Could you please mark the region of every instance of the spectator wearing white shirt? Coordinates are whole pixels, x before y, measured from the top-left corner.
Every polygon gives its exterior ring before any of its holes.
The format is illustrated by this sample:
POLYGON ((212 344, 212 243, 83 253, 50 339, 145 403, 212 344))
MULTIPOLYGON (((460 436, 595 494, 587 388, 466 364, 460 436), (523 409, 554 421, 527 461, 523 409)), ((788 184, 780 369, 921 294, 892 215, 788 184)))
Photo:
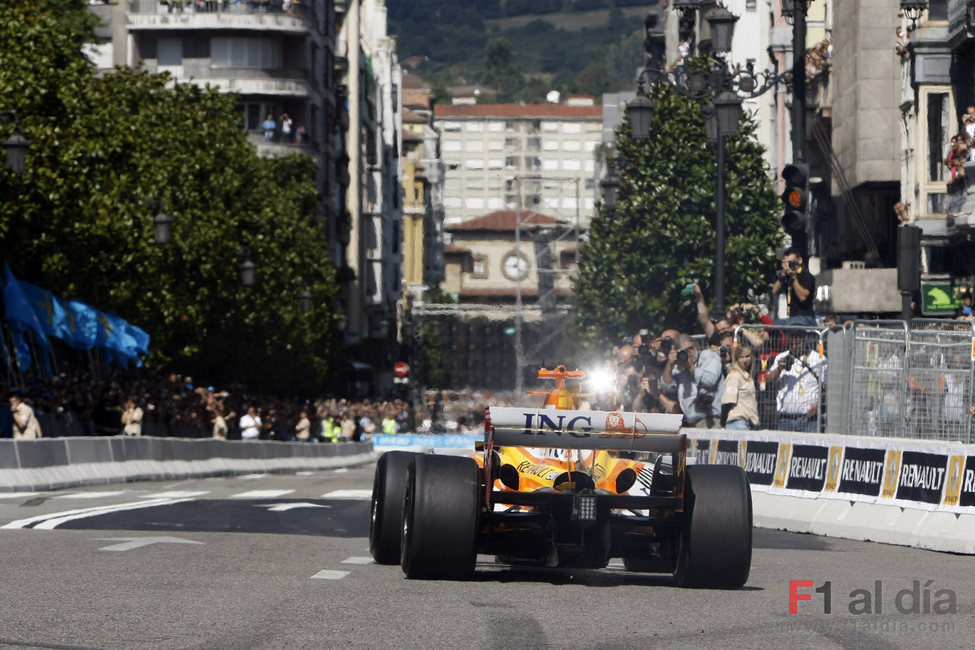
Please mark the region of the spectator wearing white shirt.
POLYGON ((262 425, 262 421, 255 406, 250 406, 245 415, 241 417, 239 424, 241 432, 241 439, 251 441, 256 440, 259 438, 262 425))
POLYGON ((826 379, 827 364, 825 359, 818 350, 809 350, 805 334, 790 335, 788 349, 776 356, 767 377, 768 382, 777 382, 776 410, 778 415, 778 429, 786 431, 811 432, 818 432, 817 414, 820 403, 822 386, 826 379))

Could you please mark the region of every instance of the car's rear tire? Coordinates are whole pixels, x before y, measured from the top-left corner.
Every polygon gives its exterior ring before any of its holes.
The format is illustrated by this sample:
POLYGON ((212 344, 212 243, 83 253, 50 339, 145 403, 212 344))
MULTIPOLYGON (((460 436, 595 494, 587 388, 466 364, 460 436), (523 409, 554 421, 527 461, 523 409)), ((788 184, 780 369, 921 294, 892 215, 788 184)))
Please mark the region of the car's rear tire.
POLYGON ((752 501, 746 473, 739 467, 726 465, 687 466, 685 489, 684 523, 681 530, 678 555, 674 576, 676 583, 684 587, 695 587, 737 589, 744 585, 749 575, 752 549, 752 501))
POLYGON ((400 560, 400 545, 402 533, 403 504, 409 466, 416 454, 402 451, 389 451, 380 456, 376 468, 371 503, 370 540, 370 551, 375 561, 380 564, 398 564, 400 560))
POLYGON ((480 485, 477 463, 471 458, 453 456, 417 455, 410 466, 405 493, 401 549, 401 567, 408 578, 435 579, 465 579, 473 574, 476 561, 480 515, 480 485))

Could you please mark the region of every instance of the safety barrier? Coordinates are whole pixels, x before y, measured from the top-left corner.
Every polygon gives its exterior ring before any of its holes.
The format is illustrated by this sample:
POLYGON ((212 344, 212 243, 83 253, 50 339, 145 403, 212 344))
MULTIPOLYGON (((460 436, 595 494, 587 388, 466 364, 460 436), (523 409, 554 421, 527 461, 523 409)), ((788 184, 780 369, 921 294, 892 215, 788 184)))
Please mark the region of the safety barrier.
POLYGON ((57 438, 34 440, 0 440, 0 491, 47 490, 83 485, 143 480, 151 480, 309 469, 325 469, 366 463, 376 459, 371 442, 355 442, 328 444, 229 441, 214 439, 200 440, 142 437, 99 437, 95 438, 57 438))
POLYGON ((975 324, 971 321, 916 319, 912 321, 856 321, 823 330, 790 326, 742 325, 735 332, 736 345, 747 342, 754 346, 756 361, 755 376, 761 429, 820 432, 975 443, 975 420, 968 415, 968 409, 975 401, 975 324), (796 369, 788 385, 770 379, 778 356, 789 350, 793 355, 796 369), (815 405, 815 413, 805 421, 799 412, 815 405), (791 407, 790 418, 781 417, 791 407))
POLYGON ((741 466, 748 476, 755 500, 755 521, 758 526, 914 546, 975 555, 975 445, 954 442, 766 431, 686 430, 693 443, 689 456, 698 464, 729 464, 741 466))

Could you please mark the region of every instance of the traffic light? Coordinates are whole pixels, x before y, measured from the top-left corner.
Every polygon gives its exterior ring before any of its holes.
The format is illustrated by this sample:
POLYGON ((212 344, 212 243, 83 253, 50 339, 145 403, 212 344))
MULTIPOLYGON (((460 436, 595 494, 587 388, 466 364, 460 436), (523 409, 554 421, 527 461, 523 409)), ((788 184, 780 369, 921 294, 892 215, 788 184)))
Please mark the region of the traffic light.
POLYGON ((782 196, 784 210, 781 220, 784 231, 793 239, 793 247, 803 249, 806 239, 810 199, 808 166, 803 163, 786 164, 781 174, 785 182, 785 189, 782 196))

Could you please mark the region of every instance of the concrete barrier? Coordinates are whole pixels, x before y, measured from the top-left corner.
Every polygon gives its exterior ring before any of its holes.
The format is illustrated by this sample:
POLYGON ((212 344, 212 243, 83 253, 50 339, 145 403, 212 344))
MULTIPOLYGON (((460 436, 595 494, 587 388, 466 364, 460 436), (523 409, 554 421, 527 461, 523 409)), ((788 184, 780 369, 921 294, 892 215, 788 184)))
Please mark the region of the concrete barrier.
POLYGON ((740 465, 748 473, 752 488, 754 523, 759 527, 901 545, 975 555, 975 445, 956 442, 770 431, 685 430, 693 443, 689 462, 740 465))
POLYGON ((142 437, 75 438, 54 438, 35 440, 0 440, 0 491, 32 491, 61 489, 85 485, 255 473, 326 469, 357 465, 374 461, 378 456, 371 442, 352 442, 328 444, 278 442, 265 441, 249 442, 201 439, 142 437))

